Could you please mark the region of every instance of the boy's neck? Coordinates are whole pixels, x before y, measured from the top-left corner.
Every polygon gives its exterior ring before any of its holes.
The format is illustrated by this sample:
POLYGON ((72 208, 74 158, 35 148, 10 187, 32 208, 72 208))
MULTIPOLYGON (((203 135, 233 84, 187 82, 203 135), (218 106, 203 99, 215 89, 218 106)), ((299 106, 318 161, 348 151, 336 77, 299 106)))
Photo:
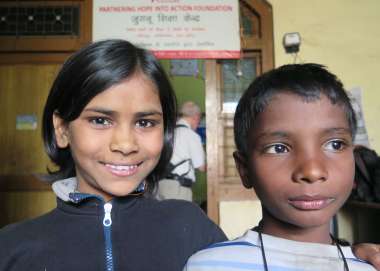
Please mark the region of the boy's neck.
POLYGON ((262 233, 270 235, 277 237, 295 241, 306 242, 319 243, 328 244, 332 244, 332 240, 330 234, 330 225, 328 224, 315 227, 306 228, 293 225, 283 222, 277 219, 273 219, 273 217, 264 215, 262 220, 260 224, 260 228, 262 233))

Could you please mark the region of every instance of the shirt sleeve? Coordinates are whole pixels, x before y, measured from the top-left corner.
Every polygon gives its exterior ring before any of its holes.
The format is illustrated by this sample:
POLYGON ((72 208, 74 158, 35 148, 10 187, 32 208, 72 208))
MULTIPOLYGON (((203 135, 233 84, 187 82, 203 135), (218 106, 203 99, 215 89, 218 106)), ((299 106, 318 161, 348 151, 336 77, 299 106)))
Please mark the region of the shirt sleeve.
POLYGON ((201 140, 200 136, 193 131, 189 131, 192 133, 191 136, 192 140, 189 140, 189 145, 188 147, 190 155, 194 168, 198 168, 204 165, 205 165, 205 154, 201 140))

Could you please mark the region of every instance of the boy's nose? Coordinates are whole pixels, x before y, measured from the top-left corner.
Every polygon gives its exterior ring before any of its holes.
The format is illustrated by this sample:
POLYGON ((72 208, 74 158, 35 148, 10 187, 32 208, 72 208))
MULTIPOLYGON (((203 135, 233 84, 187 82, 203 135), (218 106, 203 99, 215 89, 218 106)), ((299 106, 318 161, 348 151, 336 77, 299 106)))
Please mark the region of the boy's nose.
POLYGON ((324 159, 320 157, 310 157, 308 158, 304 158, 299 161, 298 162, 296 167, 293 173, 293 180, 296 182, 302 182, 313 183, 319 181, 326 181, 328 178, 328 173, 326 165, 324 159))
POLYGON ((124 155, 127 155, 138 150, 138 146, 134 132, 130 128, 121 126, 116 128, 115 127, 110 144, 110 150, 114 152, 119 152, 124 155))

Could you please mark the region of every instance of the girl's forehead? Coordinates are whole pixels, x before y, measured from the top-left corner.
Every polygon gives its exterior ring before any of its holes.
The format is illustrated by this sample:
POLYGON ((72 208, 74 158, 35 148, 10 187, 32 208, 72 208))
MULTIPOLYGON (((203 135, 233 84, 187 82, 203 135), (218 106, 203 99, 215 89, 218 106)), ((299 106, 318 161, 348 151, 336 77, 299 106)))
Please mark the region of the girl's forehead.
POLYGON ((143 109, 149 107, 159 109, 157 108, 161 108, 161 104, 158 90, 152 81, 144 75, 136 74, 124 80, 117 84, 113 85, 105 90, 101 92, 91 99, 85 108, 93 106, 97 106, 114 108, 120 110, 132 110, 143 109))
POLYGON ((156 83, 152 80, 152 78, 145 74, 144 73, 143 71, 139 70, 137 70, 125 78, 116 83, 104 90, 105 91, 112 88, 119 86, 117 85, 127 84, 132 85, 135 81, 137 85, 142 83, 148 85, 153 89, 157 91, 158 90, 157 87, 156 83))

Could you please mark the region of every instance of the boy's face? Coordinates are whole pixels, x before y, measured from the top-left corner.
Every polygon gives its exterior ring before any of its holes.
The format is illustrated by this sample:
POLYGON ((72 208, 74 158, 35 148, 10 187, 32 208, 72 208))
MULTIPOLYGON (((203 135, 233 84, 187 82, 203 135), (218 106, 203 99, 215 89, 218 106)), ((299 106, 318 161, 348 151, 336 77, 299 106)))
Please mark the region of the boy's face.
POLYGON ((235 154, 235 158, 239 172, 246 187, 253 186, 264 207, 264 225, 268 223, 275 225, 291 225, 297 228, 328 228, 330 220, 347 199, 353 186, 354 170, 354 159, 351 133, 346 115, 342 107, 333 104, 322 94, 321 99, 310 102, 306 102, 300 97, 290 93, 282 93, 274 96, 263 112, 259 114, 251 131, 248 138, 248 150, 249 156, 247 160, 243 159, 239 154, 235 154))
POLYGON ((54 124, 58 146, 62 148, 69 147, 75 163, 79 192, 100 195, 107 201, 116 196, 124 196, 134 191, 139 184, 149 175, 158 163, 163 146, 164 134, 163 112, 157 90, 151 81, 142 74, 138 73, 119 84, 115 85, 95 96, 85 107, 78 118, 71 122, 65 123, 58 116, 54 115, 54 124))

